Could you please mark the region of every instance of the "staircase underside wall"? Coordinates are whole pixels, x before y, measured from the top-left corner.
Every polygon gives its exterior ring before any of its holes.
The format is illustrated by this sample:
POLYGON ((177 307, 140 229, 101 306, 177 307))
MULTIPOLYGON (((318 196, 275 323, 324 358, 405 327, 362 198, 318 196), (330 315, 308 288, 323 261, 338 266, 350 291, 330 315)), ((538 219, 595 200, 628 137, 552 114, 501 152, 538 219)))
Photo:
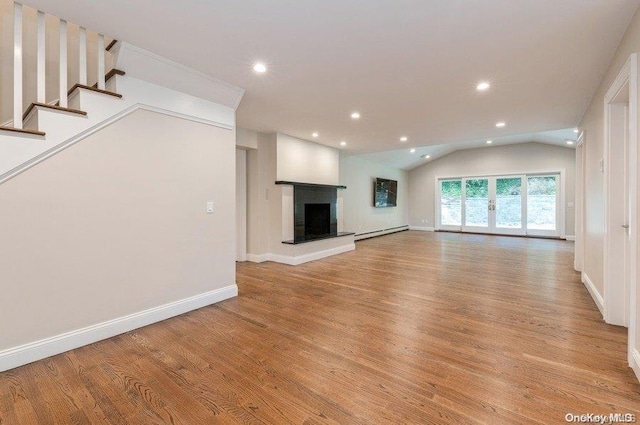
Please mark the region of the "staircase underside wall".
POLYGON ((235 211, 235 143, 234 130, 146 110, 137 110, 0 185, 0 268, 3 272, 0 302, 0 323, 5 323, 0 341, 0 370, 3 357, 20 348, 62 335, 207 294, 217 293, 209 301, 235 295, 234 229, 235 211), (213 201, 214 214, 205 214, 207 201, 213 201))

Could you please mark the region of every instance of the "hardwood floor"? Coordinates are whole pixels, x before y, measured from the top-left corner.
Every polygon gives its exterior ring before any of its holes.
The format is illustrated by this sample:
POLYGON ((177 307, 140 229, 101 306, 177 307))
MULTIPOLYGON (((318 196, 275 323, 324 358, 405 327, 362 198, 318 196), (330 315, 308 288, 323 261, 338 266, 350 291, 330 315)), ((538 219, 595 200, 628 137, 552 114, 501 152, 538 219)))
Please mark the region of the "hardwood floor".
POLYGON ((237 265, 240 297, 41 361, 0 374, 0 424, 238 424, 365 424, 456 424, 475 423, 498 424, 564 423, 566 413, 632 413, 640 417, 640 385, 626 363, 626 329, 606 325, 572 266, 573 244, 565 241, 440 233, 405 232, 359 242, 356 251, 294 267, 272 263, 237 265))

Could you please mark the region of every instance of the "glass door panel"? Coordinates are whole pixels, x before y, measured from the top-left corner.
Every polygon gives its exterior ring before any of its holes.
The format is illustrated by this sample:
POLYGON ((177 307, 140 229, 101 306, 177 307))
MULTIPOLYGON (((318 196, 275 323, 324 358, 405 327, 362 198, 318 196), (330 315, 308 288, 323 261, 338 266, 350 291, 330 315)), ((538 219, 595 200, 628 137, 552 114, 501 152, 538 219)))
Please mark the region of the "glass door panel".
POLYGON ((454 178, 438 180, 439 192, 436 229, 446 230, 502 234, 558 237, 560 229, 559 223, 560 217, 559 203, 560 195, 560 174, 550 174, 548 175, 506 175, 487 177, 454 178))
POLYGON ((461 230, 462 222, 462 180, 458 179, 459 180, 440 180, 440 229, 457 230, 461 230))
POLYGON ((465 189, 464 198, 464 224, 463 229, 471 231, 487 231, 489 227, 489 178, 473 178, 471 179, 464 179, 464 185, 465 189))
POLYGON ((523 195, 522 191, 523 181, 523 177, 495 177, 495 201, 493 230, 495 233, 524 234, 523 215, 523 195))
POLYGON ((558 175, 553 175, 549 176, 527 176, 527 233, 532 235, 553 236, 558 236, 558 211, 557 207, 558 199, 558 175))

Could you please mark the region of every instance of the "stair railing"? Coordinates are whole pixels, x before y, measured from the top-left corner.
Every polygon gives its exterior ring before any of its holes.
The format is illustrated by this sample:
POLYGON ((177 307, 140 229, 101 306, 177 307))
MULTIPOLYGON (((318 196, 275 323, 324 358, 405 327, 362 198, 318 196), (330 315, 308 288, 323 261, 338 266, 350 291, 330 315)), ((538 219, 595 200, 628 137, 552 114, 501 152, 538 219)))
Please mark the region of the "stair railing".
MULTIPOLYGON (((23 43, 24 15, 23 10, 28 7, 14 1, 13 8, 13 32, 14 36, 13 45, 13 121, 12 125, 14 129, 23 130, 24 92, 23 70, 25 53, 23 43)), ((98 89, 104 90, 106 86, 105 75, 106 68, 105 59, 107 52, 105 48, 105 35, 97 33, 97 46, 89 46, 87 40, 87 29, 79 26, 78 41, 77 46, 71 46, 78 51, 78 57, 79 77, 77 83, 87 85, 89 76, 87 62, 89 48, 97 48, 97 74, 95 78, 98 89)), ((36 86, 36 103, 46 103, 46 77, 47 73, 46 64, 46 13, 38 10, 37 15, 36 86)), ((68 55, 69 51, 68 24, 65 19, 59 19, 59 92, 58 105, 64 108, 68 107, 68 89, 70 85, 68 75, 68 55)), ((111 42, 110 47, 115 43, 111 42)))

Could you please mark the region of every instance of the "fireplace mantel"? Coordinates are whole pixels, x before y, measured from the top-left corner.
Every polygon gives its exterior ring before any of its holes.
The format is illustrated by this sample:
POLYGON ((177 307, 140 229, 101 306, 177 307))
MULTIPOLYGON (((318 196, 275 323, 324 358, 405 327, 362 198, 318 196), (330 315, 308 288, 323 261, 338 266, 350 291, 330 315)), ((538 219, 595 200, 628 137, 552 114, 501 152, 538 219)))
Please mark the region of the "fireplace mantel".
POLYGON ((341 189, 346 189, 347 187, 343 185, 328 185, 324 184, 306 183, 302 182, 282 181, 276 181, 275 184, 278 185, 289 185, 298 186, 319 187, 323 187, 341 189))

